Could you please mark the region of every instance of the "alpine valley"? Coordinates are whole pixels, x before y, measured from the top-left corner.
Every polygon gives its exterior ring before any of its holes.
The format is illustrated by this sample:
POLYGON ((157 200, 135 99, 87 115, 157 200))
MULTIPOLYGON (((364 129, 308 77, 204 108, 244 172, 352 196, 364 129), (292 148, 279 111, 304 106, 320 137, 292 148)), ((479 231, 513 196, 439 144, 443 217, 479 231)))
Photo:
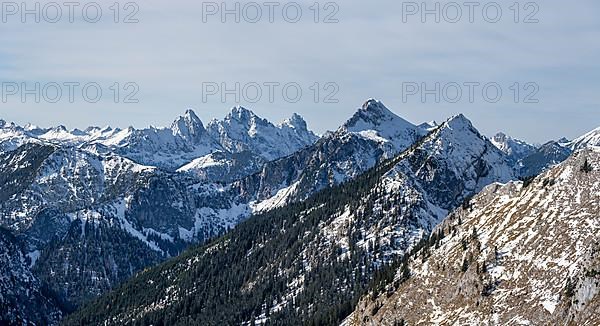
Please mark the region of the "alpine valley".
POLYGON ((402 119, 377 100, 370 99, 336 130, 317 137, 298 114, 276 125, 241 107, 235 107, 222 119, 205 124, 189 109, 167 128, 121 129, 91 127, 84 130, 16 125, 0 120, 0 325, 249 325, 578 324, 598 325, 599 321, 600 128, 571 141, 562 139, 535 146, 500 133, 488 139, 463 115, 454 116, 441 123, 414 124, 402 119))

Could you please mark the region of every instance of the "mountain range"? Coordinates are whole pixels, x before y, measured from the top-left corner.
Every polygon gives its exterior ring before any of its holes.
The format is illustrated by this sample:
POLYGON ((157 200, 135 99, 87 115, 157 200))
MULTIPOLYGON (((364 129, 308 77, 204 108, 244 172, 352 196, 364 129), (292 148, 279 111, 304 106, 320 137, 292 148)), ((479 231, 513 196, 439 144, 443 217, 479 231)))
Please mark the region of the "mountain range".
POLYGON ((225 324, 255 323, 266 317, 281 324, 323 323, 343 317, 345 309, 357 298, 378 266, 388 263, 404 253, 424 238, 447 213, 491 182, 510 180, 514 175, 502 152, 481 135, 463 115, 451 118, 400 153, 382 161, 367 172, 347 182, 323 190, 303 201, 263 213, 243 223, 224 237, 209 245, 189 252, 152 271, 140 274, 107 297, 83 310, 84 318, 73 322, 121 324, 140 319, 142 324, 210 324, 219 322, 225 324), (151 291, 137 291, 141 284, 154 284, 151 291), (330 311, 317 310, 330 305, 330 311))
POLYGON ((341 127, 318 138, 297 113, 280 124, 273 124, 242 107, 236 107, 222 120, 212 120, 206 127, 191 109, 174 121, 170 128, 120 129, 90 127, 82 131, 60 127, 44 129, 29 125, 22 127, 0 120, 0 225, 6 229, 4 259, 12 265, 1 273, 0 281, 13 271, 32 282, 3 282, 1 302, 11 302, 9 310, 0 310, 0 320, 25 320, 38 324, 54 324, 65 314, 84 306, 66 322, 151 323, 260 323, 264 321, 336 323, 347 317, 382 269, 420 247, 440 222, 487 186, 537 175, 583 149, 600 146, 598 129, 572 141, 554 141, 537 147, 501 134, 491 138, 481 135, 467 118, 459 114, 442 123, 413 124, 396 115, 377 100, 370 99, 341 127), (26 301, 44 302, 44 312, 35 314, 27 310, 26 301), (116 309, 105 300, 119 301, 114 295, 127 297, 116 309), (116 287, 116 292, 94 299, 116 287), (29 299, 18 293, 27 293, 36 299, 29 299), (317 302, 332 308, 321 310, 317 302), (167 260, 155 269, 145 269, 167 260), (236 313, 231 307, 244 308, 236 313))

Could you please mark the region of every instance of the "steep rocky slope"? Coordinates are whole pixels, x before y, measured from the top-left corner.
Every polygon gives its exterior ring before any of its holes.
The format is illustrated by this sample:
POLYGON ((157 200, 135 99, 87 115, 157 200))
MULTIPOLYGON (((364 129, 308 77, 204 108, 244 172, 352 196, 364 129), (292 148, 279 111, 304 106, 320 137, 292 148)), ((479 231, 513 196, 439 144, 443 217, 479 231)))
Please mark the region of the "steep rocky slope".
POLYGON ((571 149, 575 150, 590 147, 600 147, 600 127, 599 127, 579 137, 568 143, 568 145, 571 149))
POLYGON ((481 325, 598 325, 600 321, 600 195, 600 150, 586 149, 576 153, 566 161, 525 184, 518 182, 490 185, 467 204, 450 215, 434 232, 435 237, 427 248, 410 257, 406 268, 396 274, 395 281, 382 288, 383 294, 373 293, 363 299, 353 314, 345 321, 344 325, 449 325, 458 324, 481 325))
POLYGON ((394 114, 380 101, 370 99, 363 104, 352 117, 336 130, 325 135, 313 145, 284 158, 265 164, 259 172, 241 180, 234 185, 245 199, 253 203, 254 211, 263 211, 301 200, 318 191, 351 180, 376 165, 379 161, 393 157, 410 146, 426 134, 427 130, 416 126, 394 114))
POLYGON ((11 152, 0 153, 0 224, 12 230, 22 241, 28 254, 37 257, 32 267, 34 274, 70 304, 76 305, 111 288, 137 271, 178 253, 191 244, 201 242, 224 233, 250 213, 245 206, 238 206, 221 186, 201 183, 186 176, 162 171, 153 167, 143 166, 116 155, 97 155, 71 147, 61 147, 28 143, 11 152))

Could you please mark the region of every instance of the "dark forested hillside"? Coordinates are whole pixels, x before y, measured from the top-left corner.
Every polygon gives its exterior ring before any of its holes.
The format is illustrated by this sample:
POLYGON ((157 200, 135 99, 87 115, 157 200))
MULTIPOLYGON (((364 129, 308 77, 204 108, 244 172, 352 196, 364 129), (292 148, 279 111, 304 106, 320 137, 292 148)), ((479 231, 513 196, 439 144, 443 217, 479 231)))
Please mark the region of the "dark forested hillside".
POLYGON ((56 324, 63 315, 62 311, 66 310, 53 292, 42 284, 31 272, 28 268, 30 257, 25 256, 22 250, 22 243, 8 230, 0 226, 0 325, 45 325, 56 324))
MULTIPOLYGON (((327 254, 303 252, 317 250, 324 244, 334 249, 337 245, 320 236, 319 225, 333 217, 340 207, 351 205, 353 210, 365 200, 364 196, 375 186, 381 176, 394 164, 389 160, 349 184, 323 191, 304 202, 287 206, 252 218, 240 225, 229 234, 207 245, 188 252, 156 268, 144 271, 118 289, 88 305, 66 320, 64 325, 94 324, 109 320, 115 324, 150 325, 201 325, 238 324, 268 317, 269 324, 335 324, 347 316, 369 282, 375 266, 366 262, 373 260, 368 251, 356 250, 356 243, 351 243, 349 255, 339 262, 337 250, 327 250, 327 254), (305 283, 305 288, 297 293, 285 293, 295 283, 305 283), (314 257, 317 261, 302 261, 302 257, 314 257)), ((353 234, 349 237, 357 242, 361 234, 353 234)))

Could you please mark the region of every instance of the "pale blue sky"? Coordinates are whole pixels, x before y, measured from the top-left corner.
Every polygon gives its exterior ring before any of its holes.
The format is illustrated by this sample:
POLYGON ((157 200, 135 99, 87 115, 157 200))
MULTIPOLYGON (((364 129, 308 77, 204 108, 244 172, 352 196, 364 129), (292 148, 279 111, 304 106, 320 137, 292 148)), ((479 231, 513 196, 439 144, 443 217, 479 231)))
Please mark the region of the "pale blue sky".
MULTIPOLYGON (((58 24, 23 22, 10 15, 7 23, 0 22, 0 82, 99 82, 106 93, 113 82, 136 82, 139 86, 139 104, 111 104, 112 94, 106 94, 99 103, 89 104, 80 99, 72 104, 64 100, 56 104, 27 102, 23 103, 10 96, 7 104, 0 102, 0 118, 22 124, 29 122, 43 126, 63 124, 71 128, 93 125, 129 126, 166 125, 190 106, 206 122, 213 118, 222 118, 233 105, 242 105, 273 121, 279 121, 298 111, 318 133, 337 128, 369 97, 378 98, 399 115, 415 123, 432 120, 440 120, 457 113, 465 113, 483 133, 489 134, 500 131, 535 143, 564 136, 571 138, 599 126, 600 74, 600 5, 597 1, 585 0, 570 3, 554 0, 538 1, 537 24, 514 23, 510 5, 515 1, 498 1, 503 11, 502 19, 495 24, 485 22, 479 11, 474 17, 477 23, 470 24, 466 16, 456 24, 445 22, 435 23, 431 17, 423 24, 418 16, 409 16, 407 24, 402 22, 402 2, 389 0, 370 2, 355 0, 338 1, 337 24, 313 23, 313 13, 309 8, 315 1, 297 1, 303 9, 302 19, 296 24, 284 22, 280 9, 275 11, 275 23, 269 23, 264 9, 262 20, 255 24, 230 21, 222 23, 219 17, 209 15, 207 23, 203 22, 201 1, 139 1, 138 24, 115 24, 110 9, 112 1, 97 1, 104 10, 101 22, 94 24, 84 22, 76 10, 76 23, 69 23, 65 16, 58 24), (456 103, 435 103, 432 96, 424 104, 414 96, 402 102, 402 84, 408 82, 445 83, 496 82, 505 90, 502 99, 496 104, 487 103, 479 96, 473 104, 465 100, 456 103), (280 95, 270 104, 266 95, 257 103, 235 102, 231 95, 226 104, 214 95, 203 104, 201 87, 204 82, 229 83, 297 82, 305 92, 299 103, 288 103, 280 95), (539 85, 538 104, 515 104, 509 87, 515 83, 535 82, 539 85), (313 94, 309 87, 315 83, 335 82, 339 86, 338 103, 314 103, 313 94)), ((321 8, 321 20, 329 12, 321 8)), ((528 12, 523 9, 520 14, 521 21, 528 12)))

